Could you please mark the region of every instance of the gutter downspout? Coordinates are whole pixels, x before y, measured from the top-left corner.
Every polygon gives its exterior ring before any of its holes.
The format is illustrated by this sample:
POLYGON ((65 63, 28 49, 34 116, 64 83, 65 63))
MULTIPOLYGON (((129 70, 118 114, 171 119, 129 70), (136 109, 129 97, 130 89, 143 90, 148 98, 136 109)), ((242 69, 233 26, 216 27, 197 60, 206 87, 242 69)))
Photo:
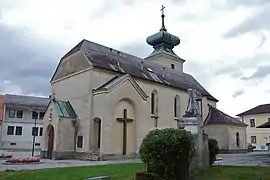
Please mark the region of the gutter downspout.
POLYGON ((78 128, 78 116, 74 121, 73 119, 74 131, 74 149, 73 147, 74 158, 76 155, 75 156, 76 153, 76 144, 77 140, 78 128))

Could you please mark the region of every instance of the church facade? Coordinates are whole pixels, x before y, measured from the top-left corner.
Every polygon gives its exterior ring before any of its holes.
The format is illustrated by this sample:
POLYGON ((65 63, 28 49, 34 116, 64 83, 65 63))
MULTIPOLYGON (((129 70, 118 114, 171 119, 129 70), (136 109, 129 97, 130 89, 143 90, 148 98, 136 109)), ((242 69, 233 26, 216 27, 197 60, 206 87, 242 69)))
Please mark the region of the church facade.
POLYGON ((151 129, 171 127, 175 129, 179 127, 180 120, 186 109, 188 101, 187 89, 194 88, 203 94, 202 102, 203 120, 208 115, 208 104, 215 107, 218 100, 210 94, 190 75, 183 72, 183 65, 185 61, 173 52, 173 48, 180 43, 180 39, 172 34, 168 33, 164 25, 164 15, 162 15, 162 26, 159 32, 147 38, 147 43, 154 48, 153 52, 147 57, 143 59, 87 40, 83 40, 65 55, 60 61, 51 79, 51 86, 52 96, 44 117, 44 133, 42 139, 42 157, 54 159, 75 158, 87 159, 96 156, 103 160, 112 159, 133 158, 137 156, 142 139, 151 129))

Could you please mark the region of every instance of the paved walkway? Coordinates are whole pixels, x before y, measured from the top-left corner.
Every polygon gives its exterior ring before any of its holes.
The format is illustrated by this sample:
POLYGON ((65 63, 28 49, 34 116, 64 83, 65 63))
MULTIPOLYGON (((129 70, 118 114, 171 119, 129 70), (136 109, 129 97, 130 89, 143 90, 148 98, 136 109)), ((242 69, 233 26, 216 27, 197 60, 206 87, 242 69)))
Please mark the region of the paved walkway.
MULTIPOLYGON (((43 159, 41 160, 45 163, 40 164, 14 165, 6 165, 4 164, 5 160, 0 160, 0 171, 9 170, 22 170, 29 169, 27 170, 36 169, 54 168, 59 167, 66 167, 87 166, 104 165, 113 164, 134 163, 138 163, 141 161, 139 160, 133 160, 135 159, 130 160, 108 161, 91 161, 69 160, 53 160, 43 159)), ((222 162, 223 166, 266 166, 270 167, 270 157, 269 157, 267 152, 252 152, 254 153, 234 154, 222 154, 218 155, 218 158, 223 158, 222 162)), ((31 156, 31 152, 16 152, 6 151, 0 150, 0 153, 10 153, 15 157, 29 157, 31 156)), ((39 152, 35 152, 35 155, 39 155, 39 152)))

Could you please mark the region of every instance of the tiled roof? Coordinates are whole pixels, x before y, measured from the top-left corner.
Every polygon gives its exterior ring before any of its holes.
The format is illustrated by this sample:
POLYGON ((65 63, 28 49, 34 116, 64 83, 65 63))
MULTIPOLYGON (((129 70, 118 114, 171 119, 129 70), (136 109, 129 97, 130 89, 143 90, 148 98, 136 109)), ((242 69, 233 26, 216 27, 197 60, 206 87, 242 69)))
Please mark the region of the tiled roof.
POLYGON ((256 127, 257 128, 270 128, 270 121, 267 122, 256 127))
POLYGON ((212 106, 208 104, 209 108, 209 112, 204 122, 205 125, 217 124, 220 125, 234 125, 243 126, 247 126, 247 125, 236 118, 234 118, 223 112, 212 106))
POLYGON ((83 40, 65 55, 62 59, 78 51, 82 51, 87 58, 93 66, 104 69, 117 72, 123 74, 128 74, 134 77, 145 79, 151 81, 180 89, 186 90, 190 88, 193 88, 199 91, 205 96, 209 99, 215 101, 219 101, 215 98, 208 92, 190 75, 177 70, 176 69, 166 68, 164 73, 164 68, 162 65, 142 59, 138 57, 110 48, 104 46, 87 40, 83 40), (143 62, 143 68, 141 67, 143 62))
POLYGON ((46 108, 49 102, 49 98, 38 97, 32 96, 17 95, 11 94, 5 94, 4 99, 5 104, 9 105, 24 106, 29 106, 42 108, 46 108))
POLYGON ((52 102, 58 116, 68 118, 76 119, 77 116, 74 110, 69 101, 61 101, 53 100, 52 102))
POLYGON ((236 116, 241 116, 248 115, 259 114, 270 113, 270 104, 264 104, 257 106, 253 108, 239 114, 236 116))

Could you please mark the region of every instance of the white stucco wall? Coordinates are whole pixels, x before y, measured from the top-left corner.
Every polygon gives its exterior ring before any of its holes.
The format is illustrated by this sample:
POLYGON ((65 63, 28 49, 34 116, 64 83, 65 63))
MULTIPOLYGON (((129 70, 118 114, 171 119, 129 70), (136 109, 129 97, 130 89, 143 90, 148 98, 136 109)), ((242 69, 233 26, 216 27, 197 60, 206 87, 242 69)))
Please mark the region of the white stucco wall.
MULTIPOLYGON (((29 110, 23 110, 23 118, 9 118, 8 114, 9 112, 9 108, 5 106, 4 116, 1 128, 1 147, 3 148, 18 149, 32 149, 33 136, 32 135, 32 127, 34 127, 34 119, 32 119, 32 112, 29 110), (14 126, 14 135, 7 135, 7 132, 8 126, 14 126), (15 135, 16 127, 17 126, 21 126, 22 128, 22 135, 15 135), (15 143, 17 144, 12 144, 15 143)), ((36 123, 36 127, 38 127, 38 136, 36 136, 35 141, 36 146, 34 147, 38 149, 41 148, 41 137, 43 137, 39 135, 41 128, 43 128, 43 120, 37 119, 36 123)), ((42 129, 43 133, 45 132, 42 129)))

